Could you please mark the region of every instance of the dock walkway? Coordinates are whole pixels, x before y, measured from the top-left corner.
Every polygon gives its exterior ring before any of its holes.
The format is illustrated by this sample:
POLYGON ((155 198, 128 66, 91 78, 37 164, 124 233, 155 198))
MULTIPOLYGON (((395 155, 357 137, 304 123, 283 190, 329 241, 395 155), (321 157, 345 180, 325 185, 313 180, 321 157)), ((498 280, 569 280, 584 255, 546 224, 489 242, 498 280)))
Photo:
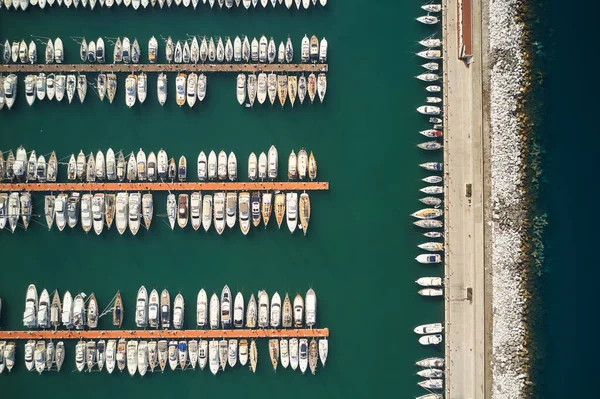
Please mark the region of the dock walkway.
POLYGON ((302 191, 315 190, 324 191, 329 190, 329 182, 168 182, 147 182, 139 183, 117 182, 73 183, 33 183, 28 183, 0 184, 0 192, 17 191, 47 192, 70 191, 204 191, 274 191, 278 190, 283 191, 302 191))
POLYGON ((0 65, 0 73, 6 74, 11 73, 74 73, 97 72, 113 73, 156 72, 175 72, 231 73, 280 72, 297 73, 301 72, 314 73, 328 72, 328 64, 317 64, 307 63, 305 64, 8 64, 0 65))
POLYGON ((485 29, 482 24, 483 16, 489 15, 485 8, 488 1, 444 0, 443 5, 444 79, 444 120, 445 226, 445 388, 445 399, 483 398, 491 398, 491 387, 487 385, 491 362, 488 357, 487 330, 489 326, 487 320, 493 312, 486 299, 486 285, 484 277, 486 273, 485 251, 484 194, 485 186, 484 129, 484 92, 482 81, 487 63, 483 61, 486 47, 485 29), (472 22, 472 64, 460 59, 458 26, 461 22, 466 27, 468 22, 472 22), (467 4, 472 6, 472 21, 461 21, 462 15, 460 11, 467 4))
POLYGON ((57 340, 76 339, 80 340, 87 339, 181 339, 185 338, 194 339, 227 338, 237 339, 244 338, 256 339, 263 338, 292 338, 329 337, 329 328, 323 328, 321 329, 238 329, 214 330, 88 330, 84 331, 76 330, 42 330, 20 331, 0 331, 0 340, 56 339, 57 340))

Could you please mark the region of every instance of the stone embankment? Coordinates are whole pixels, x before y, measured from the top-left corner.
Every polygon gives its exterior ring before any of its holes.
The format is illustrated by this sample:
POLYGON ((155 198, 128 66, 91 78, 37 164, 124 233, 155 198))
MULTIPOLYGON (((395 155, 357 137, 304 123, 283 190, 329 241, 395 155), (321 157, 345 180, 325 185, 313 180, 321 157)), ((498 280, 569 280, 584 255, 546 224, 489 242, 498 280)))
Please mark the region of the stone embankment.
POLYGON ((523 138, 522 117, 519 110, 527 82, 527 67, 525 47, 525 28, 519 17, 525 6, 525 0, 494 0, 489 3, 488 21, 490 40, 490 82, 491 158, 491 198, 493 217, 491 229, 492 241, 492 302, 493 312, 492 357, 493 386, 492 397, 496 399, 511 399, 524 397, 530 383, 527 343, 528 334, 526 321, 528 304, 526 273, 527 253, 524 249, 527 231, 526 224, 528 202, 526 197, 523 155, 526 151, 523 138))

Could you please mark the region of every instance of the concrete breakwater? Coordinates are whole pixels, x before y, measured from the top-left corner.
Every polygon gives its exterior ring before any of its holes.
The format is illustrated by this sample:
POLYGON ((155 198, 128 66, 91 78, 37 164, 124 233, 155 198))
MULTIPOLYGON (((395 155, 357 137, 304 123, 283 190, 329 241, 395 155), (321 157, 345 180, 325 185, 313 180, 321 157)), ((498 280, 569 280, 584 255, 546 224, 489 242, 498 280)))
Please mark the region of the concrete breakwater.
POLYGON ((527 291, 527 271, 528 259, 527 242, 529 207, 526 188, 527 180, 524 172, 527 150, 525 136, 528 131, 526 127, 527 116, 522 113, 524 97, 530 83, 528 73, 526 28, 520 17, 526 8, 526 0, 501 0, 490 2, 488 18, 490 42, 489 55, 490 62, 491 178, 491 201, 493 214, 491 227, 492 247, 491 255, 493 292, 492 297, 493 320, 492 333, 492 367, 493 379, 492 397, 496 399, 524 397, 530 383, 530 357, 528 351, 527 307, 530 301, 527 291))

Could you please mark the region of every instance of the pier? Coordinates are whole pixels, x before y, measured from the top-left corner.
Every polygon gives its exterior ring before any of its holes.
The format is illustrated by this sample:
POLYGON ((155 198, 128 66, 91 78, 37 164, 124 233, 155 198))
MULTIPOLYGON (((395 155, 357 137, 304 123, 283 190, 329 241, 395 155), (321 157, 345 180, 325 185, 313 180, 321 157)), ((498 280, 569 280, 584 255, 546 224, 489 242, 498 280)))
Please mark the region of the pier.
POLYGON ((491 398, 491 317, 493 313, 490 300, 491 289, 487 280, 489 275, 486 244, 489 232, 484 217, 487 212, 493 212, 491 207, 486 206, 486 179, 490 176, 487 167, 489 142, 485 115, 490 111, 485 109, 484 71, 489 62, 486 58, 487 29, 483 21, 489 13, 489 1, 453 0, 443 0, 444 77, 443 82, 444 103, 445 245, 445 395, 446 399, 481 398, 491 398), (470 12, 465 14, 467 6, 470 12), (471 20, 465 20, 467 14, 471 20))
POLYGON ((320 329, 235 329, 213 330, 88 330, 84 331, 74 330, 42 330, 20 331, 0 331, 0 340, 28 340, 32 339, 41 340, 62 340, 73 339, 77 340, 98 339, 192 339, 208 339, 227 338, 231 339, 288 338, 325 338, 329 336, 329 328, 320 329))
POLYGON ((45 192, 72 191, 278 191, 306 191, 313 190, 324 191, 329 190, 329 182, 145 182, 141 183, 121 182, 70 183, 33 183, 28 183, 0 184, 0 192, 18 191, 45 192))
POLYGON ((0 65, 0 73, 6 74, 11 73, 75 73, 98 72, 110 73, 171 72, 175 73, 182 72, 225 73, 252 73, 265 72, 298 73, 302 72, 311 73, 315 73, 328 72, 328 64, 313 64, 311 63, 301 64, 186 64, 179 64, 8 64, 0 65))

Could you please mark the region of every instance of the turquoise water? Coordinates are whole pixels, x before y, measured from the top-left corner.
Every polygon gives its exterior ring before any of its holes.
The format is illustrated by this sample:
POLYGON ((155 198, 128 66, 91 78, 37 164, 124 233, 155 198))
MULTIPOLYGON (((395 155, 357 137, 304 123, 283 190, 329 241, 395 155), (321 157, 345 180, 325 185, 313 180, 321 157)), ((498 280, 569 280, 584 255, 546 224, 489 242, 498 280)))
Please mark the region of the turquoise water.
MULTIPOLYGON (((68 36, 137 37, 144 50, 151 35, 185 39, 185 34, 273 36, 278 43, 291 35, 298 58, 300 39, 306 33, 328 38, 329 50, 328 92, 324 103, 282 108, 263 105, 246 110, 235 102, 235 75, 209 75, 207 98, 192 109, 174 103, 174 74, 169 74, 169 98, 164 108, 156 100, 156 75, 150 74, 148 100, 128 110, 124 103, 124 75, 120 75, 117 97, 113 104, 101 103, 91 90, 84 104, 40 103, 27 107, 20 82, 19 100, 11 112, 0 112, 0 149, 24 147, 46 154, 55 149, 60 159, 82 149, 87 153, 110 147, 127 151, 166 149, 171 157, 186 154, 190 163, 201 149, 235 151, 241 164, 239 174, 244 177, 248 153, 266 151, 273 143, 279 150, 281 175, 290 151, 302 147, 315 153, 319 166, 319 180, 330 182, 330 191, 311 194, 312 215, 308 237, 277 230, 273 221, 267 230, 254 229, 245 238, 237 228, 222 235, 184 230, 171 231, 159 216, 148 231, 120 236, 114 229, 97 237, 79 230, 49 231, 41 225, 33 225, 28 232, 1 233, 0 246, 3 252, 0 294, 4 299, 2 328, 20 329, 24 294, 29 283, 52 289, 95 292, 102 308, 120 288, 126 305, 125 328, 132 327, 134 297, 140 285, 182 293, 187 300, 186 325, 193 329, 195 296, 201 287, 219 293, 224 284, 247 295, 260 289, 293 294, 315 288, 319 300, 318 325, 331 330, 328 364, 313 377, 288 370, 271 371, 266 342, 260 342, 257 376, 242 368, 212 376, 209 372, 167 372, 163 375, 146 375, 142 384, 139 376, 71 373, 74 368, 74 346, 69 343, 63 372, 35 376, 24 371, 22 342, 18 350, 18 365, 10 376, 0 376, 4 393, 40 395, 59 389, 62 394, 99 398, 107 395, 196 397, 202 395, 258 397, 269 391, 292 397, 335 398, 399 395, 411 397, 424 393, 416 384, 414 360, 442 353, 436 349, 420 347, 411 329, 416 325, 443 319, 443 302, 419 298, 414 280, 422 275, 442 275, 441 266, 420 266, 413 259, 419 252, 415 245, 425 240, 407 215, 419 208, 420 179, 428 175, 416 165, 437 157, 423 154, 414 145, 422 141, 417 132, 428 125, 413 109, 424 101, 423 85, 414 79, 423 62, 412 54, 419 49, 416 42, 434 31, 413 21, 420 13, 417 2, 329 1, 328 7, 302 11, 275 9, 243 11, 167 9, 134 10, 33 10, 25 13, 0 11, 0 37, 12 40, 34 35, 63 37, 67 62, 78 62, 78 46, 68 36)), ((156 194, 155 214, 164 214, 165 194, 156 194)), ((43 196, 34 196, 34 209, 43 210, 43 196)), ((110 320, 102 319, 100 327, 109 327, 110 320)))

